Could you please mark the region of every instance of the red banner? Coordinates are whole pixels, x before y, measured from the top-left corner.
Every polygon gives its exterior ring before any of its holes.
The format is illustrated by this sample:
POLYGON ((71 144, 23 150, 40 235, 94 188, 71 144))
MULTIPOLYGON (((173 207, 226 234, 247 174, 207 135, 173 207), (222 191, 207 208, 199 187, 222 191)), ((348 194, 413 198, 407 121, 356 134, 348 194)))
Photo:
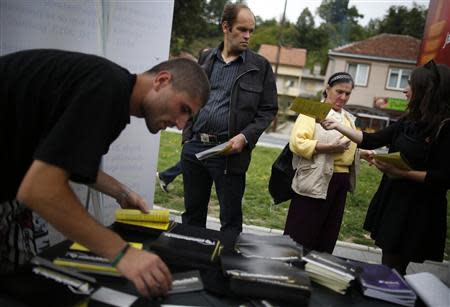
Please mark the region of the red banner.
POLYGON ((446 64, 450 66, 450 1, 446 0, 430 0, 426 23, 421 46, 421 50, 418 59, 418 65, 422 65, 433 59, 438 63, 446 64))

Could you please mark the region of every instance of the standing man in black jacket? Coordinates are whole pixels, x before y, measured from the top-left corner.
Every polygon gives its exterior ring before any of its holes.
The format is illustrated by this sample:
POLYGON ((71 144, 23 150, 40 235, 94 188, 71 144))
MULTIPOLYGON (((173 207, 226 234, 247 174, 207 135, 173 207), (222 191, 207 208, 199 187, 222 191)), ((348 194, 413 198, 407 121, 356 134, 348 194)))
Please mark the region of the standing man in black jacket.
POLYGON ((255 18, 248 6, 241 4, 227 4, 224 8, 221 25, 225 40, 216 48, 204 51, 199 58, 199 62, 205 70, 211 83, 211 93, 206 104, 192 121, 188 123, 183 132, 183 140, 184 144, 181 158, 183 172, 185 211, 182 216, 183 223, 205 227, 212 184, 214 182, 220 205, 221 231, 242 232, 242 200, 245 188, 245 175, 250 163, 251 152, 261 134, 270 124, 277 112, 278 107, 275 81, 270 62, 248 49, 249 40, 255 28, 255 18), (224 156, 218 156, 201 161, 196 158, 194 154, 224 142, 230 143, 233 148, 224 156))

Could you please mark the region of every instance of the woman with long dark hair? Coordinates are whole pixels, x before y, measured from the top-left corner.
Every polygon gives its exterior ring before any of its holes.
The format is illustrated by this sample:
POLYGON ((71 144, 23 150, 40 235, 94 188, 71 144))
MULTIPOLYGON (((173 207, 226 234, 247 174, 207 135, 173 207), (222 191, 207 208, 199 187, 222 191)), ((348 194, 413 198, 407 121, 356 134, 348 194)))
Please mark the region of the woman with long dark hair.
POLYGON ((410 81, 411 96, 406 115, 402 119, 386 128, 374 133, 367 133, 349 129, 332 119, 327 119, 321 123, 326 130, 335 129, 357 143, 360 148, 371 149, 389 145, 389 152, 399 152, 409 163, 412 170, 400 169, 390 164, 374 161, 373 164, 384 173, 380 185, 371 202, 367 214, 364 227, 382 250, 382 263, 396 269, 404 275, 409 262, 422 262, 426 260, 442 261, 445 246, 447 203, 446 194, 450 186, 450 159, 448 158, 450 150, 450 67, 431 61, 425 65, 413 70, 410 81))

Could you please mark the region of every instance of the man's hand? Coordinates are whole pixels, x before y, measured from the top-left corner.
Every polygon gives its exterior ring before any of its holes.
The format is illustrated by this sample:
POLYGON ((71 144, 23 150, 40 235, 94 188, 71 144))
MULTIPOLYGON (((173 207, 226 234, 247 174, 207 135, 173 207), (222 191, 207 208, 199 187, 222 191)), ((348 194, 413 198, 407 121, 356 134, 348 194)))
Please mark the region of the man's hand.
POLYGON ((240 133, 229 140, 228 143, 230 143, 232 145, 231 149, 227 151, 224 155, 228 155, 236 153, 240 153, 246 145, 247 144, 245 136, 241 133, 240 133))
POLYGON ((143 212, 147 213, 149 210, 148 206, 144 198, 137 193, 133 191, 127 187, 124 186, 124 189, 116 199, 120 206, 124 209, 138 209, 142 211, 143 212))
POLYGON ((133 282, 133 283, 140 294, 146 297, 157 297, 166 295, 172 284, 172 279, 170 271, 161 259, 155 254, 146 251, 140 250, 130 247, 117 265, 117 269, 128 279, 133 282))

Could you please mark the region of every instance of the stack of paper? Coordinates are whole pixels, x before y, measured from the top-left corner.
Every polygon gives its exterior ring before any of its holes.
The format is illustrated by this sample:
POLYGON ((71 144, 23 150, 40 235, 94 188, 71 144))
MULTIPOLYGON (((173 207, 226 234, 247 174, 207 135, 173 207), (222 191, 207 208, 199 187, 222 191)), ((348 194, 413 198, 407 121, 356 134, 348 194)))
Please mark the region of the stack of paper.
POLYGON ((143 213, 142 211, 133 209, 117 209, 115 213, 116 222, 124 224, 132 225, 154 229, 166 231, 170 227, 169 214, 169 209, 151 210, 147 213, 143 213))
POLYGON ((347 261, 329 254, 313 251, 312 251, 302 258, 306 261, 305 269, 312 280, 341 294, 345 294, 350 284, 356 277, 361 268, 352 264, 347 261))
POLYGON ((251 234, 241 233, 237 238, 235 246, 236 252, 247 258, 257 258, 271 260, 276 260, 288 262, 296 262, 302 260, 303 252, 303 247, 294 241, 293 239, 286 235, 263 236, 251 234))
MULTIPOLYGON (((113 267, 108 259, 98 256, 92 253, 85 247, 77 243, 73 243, 65 254, 64 256, 55 258, 53 261, 54 264, 60 266, 69 267, 81 272, 91 273, 114 276, 120 276, 120 274, 115 267, 113 267)), ((143 245, 140 243, 130 242, 129 244, 133 247, 138 249, 142 249, 143 245)))
POLYGON ((405 278, 408 283, 427 306, 433 307, 438 306, 450 306, 450 289, 438 278, 434 274, 427 272, 421 272, 413 274, 407 275, 406 274, 405 278))
POLYGON ((372 264, 353 261, 349 261, 352 263, 359 266, 362 270, 358 276, 358 281, 360 284, 364 295, 375 298, 406 306, 415 306, 416 296, 414 292, 396 270, 381 264, 372 264))

